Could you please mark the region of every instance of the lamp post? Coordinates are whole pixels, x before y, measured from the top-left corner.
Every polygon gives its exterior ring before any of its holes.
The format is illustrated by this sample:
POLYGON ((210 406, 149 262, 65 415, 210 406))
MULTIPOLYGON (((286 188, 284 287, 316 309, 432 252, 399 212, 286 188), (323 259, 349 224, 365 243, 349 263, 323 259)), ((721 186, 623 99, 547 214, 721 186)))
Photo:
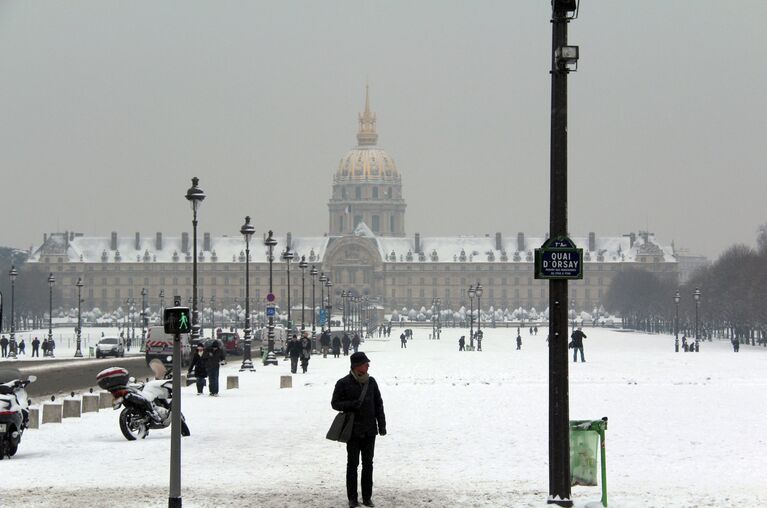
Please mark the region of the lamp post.
POLYGON ((198 318, 197 303, 197 238, 198 212, 201 205, 206 196, 202 189, 198 186, 200 178, 192 177, 192 187, 189 188, 185 196, 191 206, 193 213, 193 256, 192 254, 193 267, 192 324, 191 340, 194 342, 200 337, 200 327, 198 318))
POLYGON ((83 285, 82 279, 79 276, 76 283, 78 299, 78 322, 77 326, 76 347, 76 351, 74 357, 78 358, 83 356, 81 349, 81 305, 82 301, 81 296, 81 292, 83 285))
POLYGON ((695 302, 695 344, 696 352, 700 351, 699 350, 699 301, 701 296, 701 292, 699 288, 695 288, 693 295, 695 302))
POLYGON ((331 288, 333 285, 332 281, 328 277, 324 285, 328 288, 328 294, 326 308, 327 312, 328 334, 331 330, 331 323, 332 299, 331 288))
POLYGON ((478 314, 477 318, 478 322, 477 327, 477 333, 478 337, 481 336, 481 298, 483 291, 483 287, 478 281, 475 288, 475 294, 477 298, 477 308, 478 314))
MULTIPOLYGON (((324 308, 325 304, 324 292, 324 288, 326 284, 328 281, 328 277, 322 272, 319 277, 321 292, 321 307, 324 308)), ((324 330, 324 325, 321 321, 321 330, 324 330)))
MULTIPOLYGON (((273 262, 274 258, 273 254, 273 250, 277 243, 277 241, 273 236, 273 231, 269 230, 267 238, 263 242, 268 248, 269 276, 269 296, 268 294, 269 303, 273 305, 274 296, 273 295, 273 262)), ((274 353, 274 322, 273 314, 269 314, 267 327, 268 331, 268 353, 274 353)))
POLYGON ((160 312, 159 314, 161 322, 163 320, 164 308, 164 295, 165 297, 164 289, 161 289, 159 293, 160 308, 160 312))
POLYGON ((245 216, 245 222, 241 227, 240 232, 244 237, 246 245, 245 268, 245 320, 243 361, 239 371, 255 371, 252 361, 251 340, 251 324, 249 290, 249 265, 250 255, 249 246, 251 237, 255 232, 255 228, 250 222, 250 216, 245 216))
POLYGON ((146 288, 142 288, 141 292, 142 300, 141 323, 142 327, 141 336, 141 346, 142 350, 146 338, 146 334, 148 325, 147 308, 147 298, 148 292, 146 288))
POLYGON ((341 290, 342 309, 343 331, 347 332, 349 324, 348 322, 349 312, 348 304, 347 299, 349 295, 346 290, 341 290))
POLYGON ((675 352, 679 352, 679 339, 678 335, 679 321, 679 305, 681 297, 678 289, 673 297, 675 304, 676 309, 675 322, 675 340, 674 344, 675 352))
POLYGON ((301 256, 301 259, 299 263, 299 267, 302 273, 301 278, 302 299, 301 320, 301 330, 304 331, 305 329, 305 275, 308 264, 305 259, 305 256, 301 256))
POLYGON ((315 283, 318 272, 315 266, 313 264, 310 270, 310 274, 312 281, 312 336, 315 337, 315 316, 316 312, 315 301, 315 283))
POLYGON ((11 283, 11 319, 10 342, 10 349, 9 358, 16 359, 16 351, 15 328, 15 281, 18 275, 18 273, 14 265, 9 272, 9 276, 11 283))
POLYGON ((215 327, 215 296, 211 296, 210 298, 211 312, 211 336, 212 338, 216 338, 215 327))
POLYGON ((49 290, 49 328, 48 337, 49 341, 53 340, 52 331, 52 298, 53 288, 55 284, 55 278, 51 271, 48 278, 49 290))
POLYGON ((475 289, 472 284, 469 288, 468 293, 470 301, 470 345, 473 347, 474 336, 473 331, 473 301, 475 294, 475 289))
POLYGON ((290 264, 295 256, 294 252, 290 248, 290 246, 287 246, 285 251, 281 254, 281 259, 286 262, 287 286, 287 306, 288 326, 289 330, 292 330, 291 307, 291 301, 290 278, 290 264))

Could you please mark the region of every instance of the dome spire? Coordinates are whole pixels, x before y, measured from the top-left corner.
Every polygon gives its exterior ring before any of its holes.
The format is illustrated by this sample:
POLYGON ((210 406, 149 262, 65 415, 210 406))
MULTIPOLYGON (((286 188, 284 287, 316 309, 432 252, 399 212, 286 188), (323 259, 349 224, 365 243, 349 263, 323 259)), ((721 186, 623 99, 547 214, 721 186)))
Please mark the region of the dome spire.
POLYGON ((376 130, 376 115, 370 111, 369 92, 369 85, 366 83, 365 98, 365 106, 364 113, 359 115, 359 130, 357 135, 358 145, 361 146, 372 146, 376 145, 378 136, 376 130))

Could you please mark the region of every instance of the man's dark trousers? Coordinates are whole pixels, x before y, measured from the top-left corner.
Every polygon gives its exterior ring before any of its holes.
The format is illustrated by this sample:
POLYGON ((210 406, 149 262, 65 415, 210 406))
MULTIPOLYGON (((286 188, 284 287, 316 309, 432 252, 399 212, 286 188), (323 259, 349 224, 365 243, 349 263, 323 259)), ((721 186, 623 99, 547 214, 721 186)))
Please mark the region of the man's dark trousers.
POLYGON ((585 362, 583 348, 582 346, 578 347, 577 346, 573 348, 573 362, 577 362, 577 355, 580 350, 581 362, 585 362))
POLYGON ((375 442, 376 435, 362 437, 353 436, 347 444, 347 472, 346 477, 347 495, 349 500, 357 500, 357 470, 359 463, 361 452, 362 460, 361 489, 363 501, 371 498, 372 494, 373 480, 373 462, 375 442))
POLYGON ((33 346, 32 357, 39 357, 39 346, 33 346))
POLYGON ((209 384, 209 394, 217 394, 219 391, 219 367, 217 366, 214 368, 208 368, 207 373, 209 384))

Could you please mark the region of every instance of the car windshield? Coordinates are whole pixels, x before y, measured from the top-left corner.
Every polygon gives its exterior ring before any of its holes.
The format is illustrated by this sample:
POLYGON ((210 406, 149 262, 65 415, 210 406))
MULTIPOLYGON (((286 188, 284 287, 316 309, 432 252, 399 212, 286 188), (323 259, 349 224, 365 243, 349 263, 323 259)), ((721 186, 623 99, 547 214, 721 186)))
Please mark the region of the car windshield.
POLYGON ((108 339, 103 339, 99 342, 102 344, 116 344, 118 343, 118 339, 114 338, 106 338, 108 339))

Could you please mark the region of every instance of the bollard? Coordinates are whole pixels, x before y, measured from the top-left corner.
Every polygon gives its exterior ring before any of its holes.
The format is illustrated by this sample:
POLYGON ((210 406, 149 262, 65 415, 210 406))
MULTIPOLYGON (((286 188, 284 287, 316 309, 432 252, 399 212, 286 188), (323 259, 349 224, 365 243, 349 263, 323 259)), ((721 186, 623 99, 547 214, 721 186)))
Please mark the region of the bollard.
POLYGON ((99 395, 93 394, 86 394, 82 396, 82 413, 93 412, 98 412, 100 408, 99 407, 100 399, 99 395))
POLYGON ((235 375, 236 376, 227 376, 227 386, 226 384, 227 389, 238 389, 239 387, 239 377, 235 375))
POLYGON ((280 388, 292 388, 292 376, 288 375, 282 375, 284 376, 280 376, 280 388))
POLYGON ((71 398, 63 400, 63 418, 79 418, 81 415, 81 403, 80 399, 71 398))
POLYGON ((40 423, 40 413, 38 407, 29 407, 28 424, 28 428, 33 429, 39 429, 40 423))
POLYGON ((107 409, 112 407, 113 403, 113 398, 110 392, 106 391, 101 391, 99 394, 99 409, 107 409))
POLYGON ((42 423, 61 423, 62 419, 62 404, 58 403, 44 403, 43 406, 43 412, 42 423))

